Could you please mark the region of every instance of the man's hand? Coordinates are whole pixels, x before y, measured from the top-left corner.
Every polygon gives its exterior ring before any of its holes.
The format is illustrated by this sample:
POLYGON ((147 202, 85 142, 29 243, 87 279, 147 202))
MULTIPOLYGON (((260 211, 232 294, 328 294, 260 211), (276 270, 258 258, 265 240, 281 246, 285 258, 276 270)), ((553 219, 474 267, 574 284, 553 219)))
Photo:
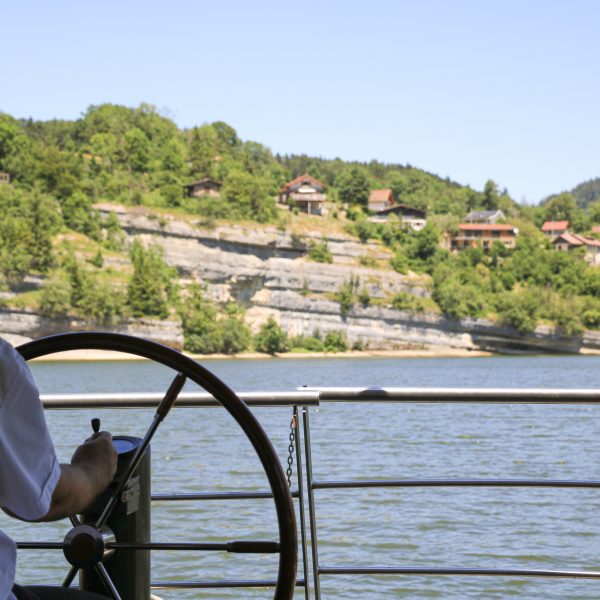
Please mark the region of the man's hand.
POLYGON ((117 468, 117 453, 112 443, 112 435, 107 432, 100 432, 94 434, 78 447, 73 455, 69 465, 61 464, 61 476, 54 491, 50 508, 47 514, 39 520, 43 521, 52 521, 83 512, 106 487, 111 483, 117 468))
POLYGON ((96 479, 97 493, 101 492, 111 483, 117 468, 117 453, 112 443, 112 435, 108 432, 99 432, 95 433, 76 449, 71 459, 71 465, 87 472, 89 476, 96 479))

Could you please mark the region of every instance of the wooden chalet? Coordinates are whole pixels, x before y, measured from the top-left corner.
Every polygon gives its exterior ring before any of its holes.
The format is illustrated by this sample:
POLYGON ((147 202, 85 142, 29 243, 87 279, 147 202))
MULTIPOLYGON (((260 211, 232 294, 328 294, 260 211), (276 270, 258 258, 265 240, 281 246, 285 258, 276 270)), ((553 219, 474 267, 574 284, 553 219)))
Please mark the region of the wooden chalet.
POLYGON ((317 215, 322 215, 324 212, 324 204, 326 200, 325 187, 323 183, 310 175, 304 174, 285 184, 281 189, 279 195, 279 202, 286 205, 297 206, 300 211, 310 214, 317 215))
POLYGON ((475 247, 480 247, 484 249, 490 249, 495 241, 499 242, 507 248, 514 248, 516 244, 516 238, 519 230, 512 225, 508 224, 472 223, 463 223, 458 226, 459 230, 457 234, 452 237, 451 244, 451 249, 460 251, 466 248, 475 247))
POLYGON ((571 251, 578 248, 583 248, 585 253, 584 258, 590 265, 595 266, 600 265, 600 241, 595 239, 578 234, 574 234, 566 232, 555 237, 552 243, 556 251, 571 251))
POLYGON ((215 181, 208 177, 202 179, 191 183, 185 186, 186 194, 189 197, 194 197, 207 196, 217 198, 220 196, 221 183, 215 181))
POLYGON ((541 228, 542 232, 547 236, 552 239, 563 234, 567 233, 569 225, 569 220, 564 220, 562 221, 548 221, 544 222, 541 228))
POLYGON ((394 206, 395 201, 393 193, 391 189, 375 189, 370 192, 368 203, 368 210, 376 213, 394 206))
POLYGON ((403 225, 407 226, 414 230, 421 230, 426 224, 426 213, 422 210, 402 204, 397 204, 377 212, 369 218, 369 221, 376 223, 386 222, 390 215, 396 215, 403 225))
POLYGON ((10 174, 5 172, 0 172, 0 184, 6 183, 6 184, 10 183, 10 174))

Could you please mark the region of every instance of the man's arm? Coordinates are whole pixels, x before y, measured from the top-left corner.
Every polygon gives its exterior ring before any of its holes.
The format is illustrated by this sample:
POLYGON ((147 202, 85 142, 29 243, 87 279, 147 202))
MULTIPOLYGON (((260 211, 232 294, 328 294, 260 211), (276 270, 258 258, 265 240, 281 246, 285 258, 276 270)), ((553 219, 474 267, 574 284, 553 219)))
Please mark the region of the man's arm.
POLYGON ((61 474, 53 493, 50 507, 47 513, 38 521, 51 521, 77 514, 82 513, 111 482, 117 469, 117 454, 112 443, 112 435, 106 431, 95 434, 75 450, 70 464, 61 464, 61 474))

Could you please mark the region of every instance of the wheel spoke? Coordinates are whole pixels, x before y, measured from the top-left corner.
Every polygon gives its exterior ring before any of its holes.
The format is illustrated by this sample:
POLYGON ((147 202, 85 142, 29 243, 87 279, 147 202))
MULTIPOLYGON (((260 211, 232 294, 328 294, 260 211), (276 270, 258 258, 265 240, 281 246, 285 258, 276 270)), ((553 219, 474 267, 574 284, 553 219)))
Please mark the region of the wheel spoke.
POLYGON ((122 600, 108 573, 106 569, 102 563, 97 563, 95 567, 96 572, 104 584, 107 590, 111 595, 114 600, 122 600))
POLYGON ((72 567, 63 582, 62 587, 70 587, 73 581, 79 570, 77 567, 72 567))
POLYGON ((151 440, 159 425, 164 419, 173 405, 187 380, 186 376, 179 372, 173 380, 163 399, 157 409, 153 421, 141 442, 138 446, 129 464, 123 474, 115 490, 95 524, 95 529, 101 529, 111 514, 128 482, 139 464, 151 440))

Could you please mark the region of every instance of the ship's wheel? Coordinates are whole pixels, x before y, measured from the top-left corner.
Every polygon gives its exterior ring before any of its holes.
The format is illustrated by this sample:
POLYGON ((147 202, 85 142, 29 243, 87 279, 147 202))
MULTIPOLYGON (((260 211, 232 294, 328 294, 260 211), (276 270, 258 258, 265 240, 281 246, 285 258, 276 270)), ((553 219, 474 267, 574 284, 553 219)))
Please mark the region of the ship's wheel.
MULTIPOLYGON (((81 332, 54 335, 23 344, 16 349, 28 360, 63 351, 86 349, 116 351, 135 355, 149 359, 172 369, 176 374, 159 407, 153 423, 142 441, 140 452, 135 454, 125 470, 125 474, 94 524, 80 524, 74 515, 71 519, 74 528, 67 534, 64 544, 65 556, 73 565, 63 585, 70 585, 80 568, 85 566, 94 568, 115 600, 121 598, 103 564, 104 525, 118 501, 120 492, 133 473, 141 457, 144 442, 148 443, 160 423, 173 405, 186 380, 191 380, 208 392, 228 411, 242 429, 253 446, 261 462, 269 483, 276 509, 279 537, 278 542, 273 542, 272 547, 279 555, 278 573, 273 600, 289 600, 293 597, 296 580, 297 556, 297 535, 294 509, 291 496, 281 464, 269 439, 252 412, 226 384, 192 359, 166 346, 143 339, 121 334, 98 332, 81 332), (90 546, 88 562, 84 565, 76 556, 71 559, 69 547, 83 546, 90 546)), ((258 547, 265 542, 256 542, 258 547)))

